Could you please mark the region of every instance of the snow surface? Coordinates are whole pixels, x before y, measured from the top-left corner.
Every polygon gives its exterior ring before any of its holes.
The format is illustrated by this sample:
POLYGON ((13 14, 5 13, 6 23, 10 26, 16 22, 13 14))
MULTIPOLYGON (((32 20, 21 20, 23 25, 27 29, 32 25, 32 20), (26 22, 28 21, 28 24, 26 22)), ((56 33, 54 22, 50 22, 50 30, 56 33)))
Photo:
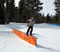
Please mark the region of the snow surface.
POLYGON ((42 24, 35 24, 34 27, 33 34, 36 34, 34 35, 33 36, 37 37, 37 46, 36 47, 30 44, 16 36, 13 32, 13 28, 17 29, 18 30, 26 33, 27 29, 28 29, 27 24, 28 23, 11 23, 7 25, 0 25, 0 52, 60 52, 60 26, 49 25, 44 23, 42 24))

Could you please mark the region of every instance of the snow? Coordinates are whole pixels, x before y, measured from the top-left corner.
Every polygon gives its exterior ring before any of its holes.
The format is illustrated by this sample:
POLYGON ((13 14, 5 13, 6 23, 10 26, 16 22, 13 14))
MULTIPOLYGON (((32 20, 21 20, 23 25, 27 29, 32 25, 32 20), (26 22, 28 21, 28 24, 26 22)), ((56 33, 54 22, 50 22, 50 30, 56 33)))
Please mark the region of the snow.
POLYGON ((27 29, 28 29, 27 24, 28 23, 11 23, 7 25, 0 25, 0 52, 60 52, 60 26, 49 25, 45 23, 39 24, 35 24, 34 27, 33 34, 36 34, 34 35, 33 36, 37 37, 37 46, 36 47, 30 44, 16 36, 13 32, 13 28, 17 29, 18 30, 26 33, 27 29))

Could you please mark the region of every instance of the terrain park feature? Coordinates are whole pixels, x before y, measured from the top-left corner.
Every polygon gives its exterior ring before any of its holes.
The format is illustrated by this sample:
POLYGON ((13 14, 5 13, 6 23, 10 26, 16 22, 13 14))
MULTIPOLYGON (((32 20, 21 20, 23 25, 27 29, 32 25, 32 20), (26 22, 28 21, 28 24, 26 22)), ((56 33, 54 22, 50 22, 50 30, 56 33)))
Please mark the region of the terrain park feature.
POLYGON ((27 34, 23 32, 19 31, 15 29, 13 29, 13 31, 18 37, 27 42, 35 46, 37 46, 36 39, 36 37, 28 35, 30 36, 27 36, 27 34))

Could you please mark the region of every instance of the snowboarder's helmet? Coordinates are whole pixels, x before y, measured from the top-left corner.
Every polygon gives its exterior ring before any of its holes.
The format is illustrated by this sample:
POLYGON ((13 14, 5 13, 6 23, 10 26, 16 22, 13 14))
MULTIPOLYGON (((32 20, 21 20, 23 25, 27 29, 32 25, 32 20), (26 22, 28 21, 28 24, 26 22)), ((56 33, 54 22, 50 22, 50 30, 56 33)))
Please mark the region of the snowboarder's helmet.
POLYGON ((33 19, 33 17, 30 18, 33 19))

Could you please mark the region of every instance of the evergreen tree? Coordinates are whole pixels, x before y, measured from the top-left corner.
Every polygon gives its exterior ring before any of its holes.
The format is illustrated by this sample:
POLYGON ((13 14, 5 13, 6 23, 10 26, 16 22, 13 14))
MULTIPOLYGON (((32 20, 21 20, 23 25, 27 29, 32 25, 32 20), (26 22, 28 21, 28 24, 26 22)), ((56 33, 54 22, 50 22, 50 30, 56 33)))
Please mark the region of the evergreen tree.
POLYGON ((15 0, 10 0, 10 7, 9 5, 10 9, 10 21, 14 21, 15 17, 15 3, 14 5, 15 0))
POLYGON ((45 18, 44 13, 43 13, 40 20, 42 22, 40 23, 45 23, 45 18))
POLYGON ((23 17, 24 19, 24 6, 25 8, 24 4, 24 0, 21 0, 19 3, 19 15, 20 19, 19 17, 20 22, 23 22, 24 21, 23 17))
POLYGON ((6 0, 6 24, 9 24, 9 20, 10 10, 9 5, 10 7, 10 0, 6 0))
POLYGON ((14 21, 16 20, 14 20, 15 18, 15 5, 14 4, 15 0, 6 0, 6 24, 9 24, 9 22, 14 21))
MULTIPOLYGON (((19 3, 19 9, 20 19, 23 21, 25 18, 25 21, 33 16, 34 18, 38 20, 39 18, 38 19, 39 15, 38 17, 39 13, 37 13, 41 10, 42 10, 43 7, 40 5, 44 4, 42 3, 38 0, 21 0, 19 3)), ((37 22, 37 21, 36 20, 36 22, 37 22)))
POLYGON ((53 23, 57 23, 58 21, 58 16, 56 14, 54 17, 53 15, 52 22, 53 23))
POLYGON ((49 12, 46 17, 47 21, 47 23, 51 23, 51 18, 49 14, 49 12))
POLYGON ((56 10, 55 8, 57 19, 58 17, 57 22, 58 23, 60 23, 60 0, 55 0, 54 5, 55 3, 56 10))
POLYGON ((2 24, 5 24, 5 18, 4 15, 5 17, 4 10, 4 6, 5 0, 0 0, 0 20, 2 24))
POLYGON ((14 17, 15 15, 14 20, 15 22, 19 22, 19 11, 18 7, 15 7, 15 11, 14 15, 15 13, 14 17))

